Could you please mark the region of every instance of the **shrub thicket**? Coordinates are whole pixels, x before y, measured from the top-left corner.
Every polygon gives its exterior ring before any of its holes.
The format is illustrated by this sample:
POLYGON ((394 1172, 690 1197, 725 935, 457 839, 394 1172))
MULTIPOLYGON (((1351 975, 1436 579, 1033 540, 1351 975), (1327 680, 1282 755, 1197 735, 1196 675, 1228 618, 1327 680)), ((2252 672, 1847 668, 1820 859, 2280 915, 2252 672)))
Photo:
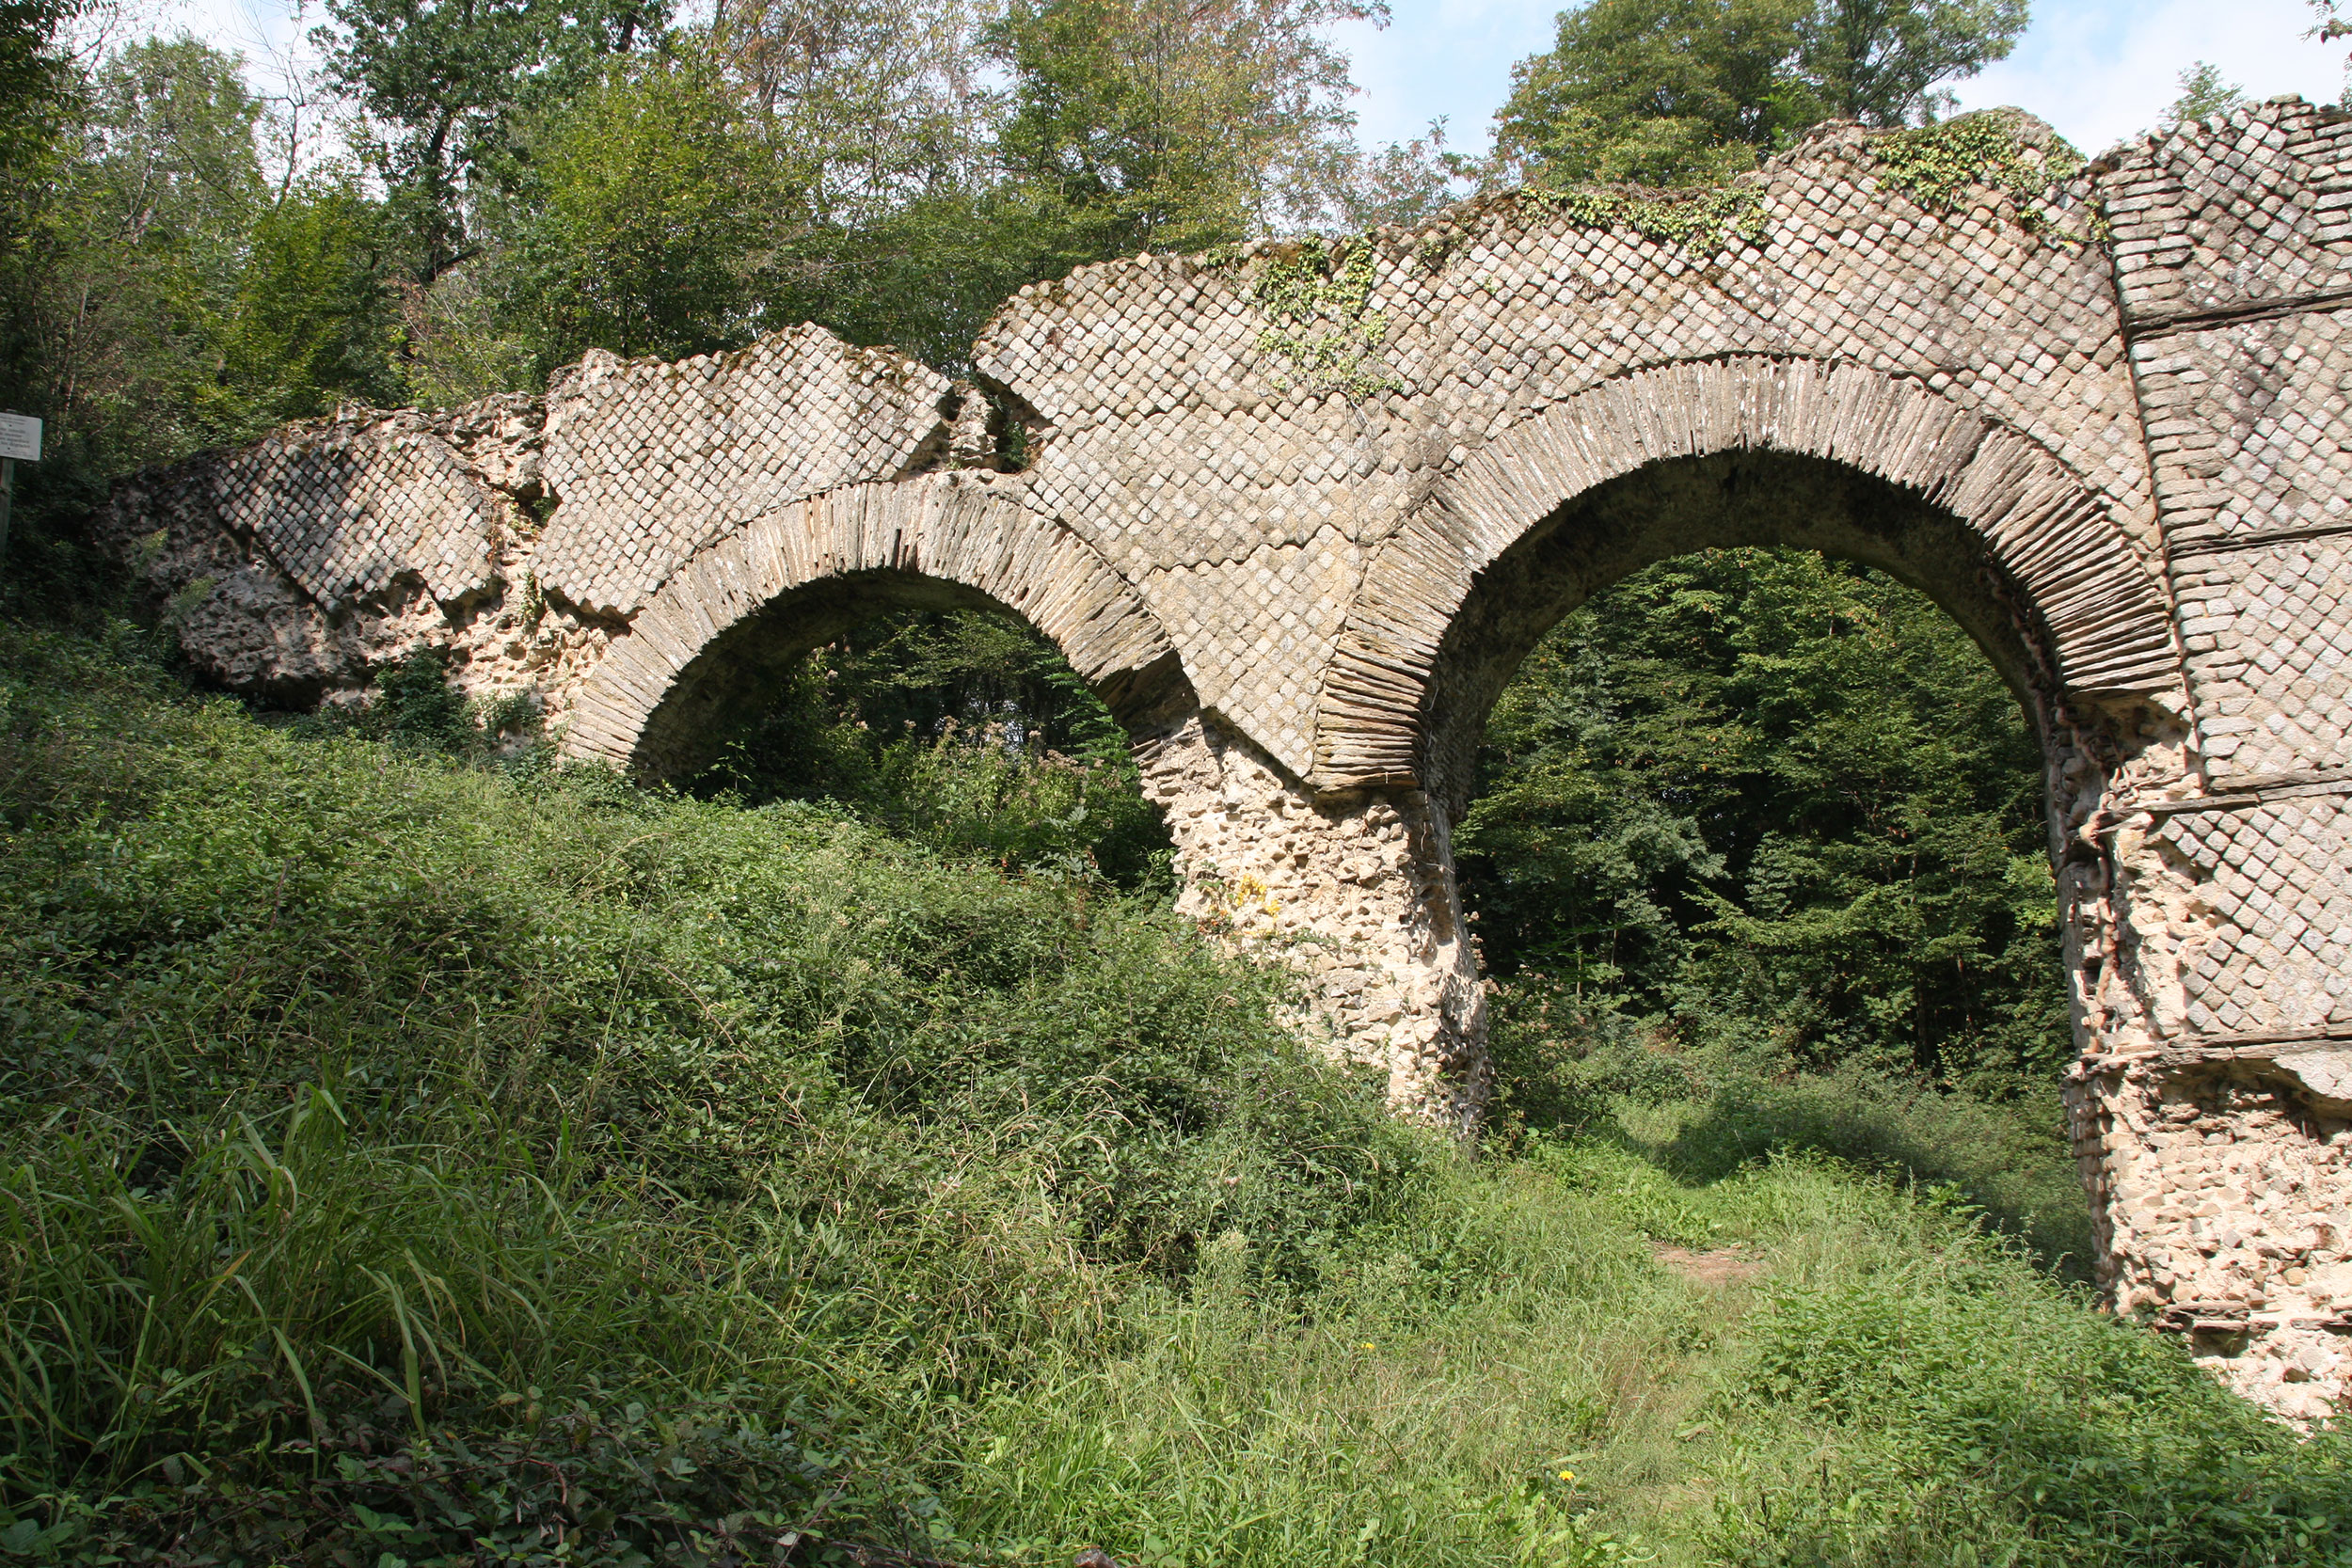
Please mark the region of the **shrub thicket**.
POLYGON ((792 666, 770 707, 739 722, 721 743, 721 758, 695 782, 698 790, 754 804, 787 800, 830 800, 877 827, 951 854, 982 856, 1001 866, 1104 877, 1129 890, 1170 886, 1172 851, 1165 822, 1144 800, 1124 731, 1049 640, 1009 614, 909 611, 871 618, 792 666))

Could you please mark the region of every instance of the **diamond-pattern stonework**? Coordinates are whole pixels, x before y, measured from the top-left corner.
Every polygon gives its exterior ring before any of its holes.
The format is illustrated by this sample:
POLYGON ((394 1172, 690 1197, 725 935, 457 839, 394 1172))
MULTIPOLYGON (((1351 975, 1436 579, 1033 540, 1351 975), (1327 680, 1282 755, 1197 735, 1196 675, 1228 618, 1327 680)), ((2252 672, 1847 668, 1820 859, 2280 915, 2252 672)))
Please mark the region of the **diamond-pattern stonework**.
POLYGON ((544 466, 548 488, 561 499, 532 561, 541 587, 608 614, 631 614, 692 553, 776 503, 850 483, 911 472, 925 454, 946 451, 950 388, 946 379, 894 353, 855 349, 818 328, 802 326, 735 354, 699 357, 673 365, 593 356, 550 386, 544 466))
MULTIPOLYGON (((1367 550, 1402 531, 1444 529, 1442 491, 1471 452, 1551 406, 1653 366, 1750 354, 1793 369, 1849 363, 1881 388, 1905 387, 2047 453, 2054 485, 2088 497, 2102 533, 2143 553, 2155 546, 2150 476, 2105 261, 2093 246, 2033 241, 1994 198, 1951 214, 1924 212, 1881 186, 1864 137, 1850 130, 1821 135, 1758 182, 1765 238, 1698 259, 1628 232, 1585 229, 1506 203, 1380 244, 1370 307, 1388 325, 1379 361, 1395 390, 1367 401, 1316 389, 1266 346, 1251 289, 1276 250, 1237 267, 1168 257, 1110 263, 1023 292, 981 340, 975 362, 985 374, 1016 388, 1045 424, 1033 479, 1040 508, 1068 520, 1159 601, 1162 577, 1330 528, 1367 550)), ((1330 687, 1311 741, 1265 722, 1244 724, 1288 768, 1340 781, 1354 752, 1332 699, 1361 708, 1360 681, 1330 687)), ((1194 673, 1203 699, 1226 713, 1264 717, 1284 699, 1280 673, 1238 661, 1194 673)), ((1438 600, 1416 626, 1368 630, 1375 640, 1429 643, 1452 608, 1438 600)), ((1352 769, 1379 777, 1406 770, 1391 744, 1352 769)), ((1342 655, 1336 639, 1300 644, 1311 667, 1342 655)), ((1384 553, 1420 568, 1428 552, 1399 546, 1384 553)), ((2085 223, 2079 194, 2058 221, 2085 223)))
MULTIPOLYGON (((2225 1375, 2292 1419, 2315 1419, 2344 1395, 2352 1281, 2345 1228, 2296 1229, 2345 1192, 2352 1054, 2344 802, 2352 800, 2352 119, 2286 101, 2129 143, 2028 201, 1988 184, 1930 208, 1892 182, 1869 133, 1826 126, 1740 183, 1746 215, 1683 244, 1527 192, 1466 202, 1420 226, 1321 245, 1254 242, 1227 256, 1121 258, 1020 292, 974 345, 975 388, 807 326, 676 365, 592 356, 548 389, 437 414, 357 412, 126 482, 99 527, 164 595, 192 662, 224 684, 293 700, 363 700, 373 673, 421 640, 444 645, 466 690, 537 692, 570 749, 658 772, 691 768, 730 717, 763 700, 785 663, 868 613, 898 606, 993 605, 1053 638, 1136 736, 1148 791, 1168 813, 1190 916, 1235 948, 1298 967, 1329 1048, 1380 1069, 1400 1104, 1457 1124, 1474 1118, 1486 1079, 1475 947, 1465 936, 1448 848, 1488 706, 1519 658, 1575 603, 1659 557, 1731 543, 1810 546, 1876 563, 1933 594, 2026 697, 2047 750, 2051 841, 2084 1056, 2068 1093, 2106 1275, 2123 1304, 2185 1326, 2247 1323, 2225 1375)), ((2046 154, 2046 132, 2009 119, 2021 159, 2046 154)))
POLYGON ((2220 1035, 2289 1034, 2352 1024, 2352 819, 2344 798, 2322 798, 2249 810, 2185 814, 2169 818, 2158 837, 2205 879, 2213 930, 2183 954, 2188 1022, 2198 1031, 2220 1035))
POLYGON ((2295 542, 2225 556, 2201 555, 2185 562, 2176 576, 2182 626, 2204 755, 2215 773, 2226 781, 2352 767, 2352 533, 2295 542))
POLYGON ((2101 188, 2126 307, 2138 318, 2165 318, 2250 303, 2293 299, 2352 285, 2352 124, 2335 111, 2298 103, 2273 103, 2141 139, 2108 153, 2101 188))
POLYGON ((448 602, 488 587, 490 499, 445 439, 414 418, 396 418, 377 424, 326 420, 296 426, 220 461, 209 477, 213 499, 225 521, 254 537, 310 598, 330 608, 380 594, 402 577, 419 578, 436 599, 448 602))
POLYGON ((2150 446, 2165 482, 2167 534, 2175 550, 2242 539, 2264 532, 2352 526, 2352 451, 2346 449, 2352 382, 2352 314, 2331 310, 2143 339, 2134 350, 2143 395, 2153 403, 2193 403, 2199 415, 2151 432, 2150 446))

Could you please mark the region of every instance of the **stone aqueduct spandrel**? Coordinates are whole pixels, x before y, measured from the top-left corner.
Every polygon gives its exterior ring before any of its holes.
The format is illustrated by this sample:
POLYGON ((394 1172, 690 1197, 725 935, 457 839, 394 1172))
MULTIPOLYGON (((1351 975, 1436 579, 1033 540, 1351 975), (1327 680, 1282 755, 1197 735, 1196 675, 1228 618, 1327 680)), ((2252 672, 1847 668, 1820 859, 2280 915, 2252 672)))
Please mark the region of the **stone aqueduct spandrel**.
POLYGON ((1454 893, 1448 836, 1486 707, 1522 653, 1574 603, 1650 560, 1713 544, 1787 541, 1872 561, 1937 596, 2002 667, 2041 730, 2081 1056, 2068 1089, 2077 1148, 2118 1306, 2158 1314, 2246 1392, 2301 1420, 2344 1407, 2352 1372, 2352 121, 2290 100, 2121 148, 2028 201, 1989 183, 1941 208, 1906 195, 1863 132, 1829 127, 1753 178, 1751 208, 1725 226, 1668 239, 1641 215, 1522 196, 1478 204, 1324 255, 1263 242, 1222 260, 1153 255, 1088 268, 1009 300, 976 348, 977 389, 805 326, 729 355, 656 365, 593 356, 548 389, 434 415, 356 410, 127 483, 102 523, 164 594, 189 655, 227 686, 305 701, 348 692, 420 640, 445 644, 472 689, 536 689, 574 751, 660 772, 691 767, 718 720, 790 657, 880 607, 965 602, 1011 610, 1054 638, 1135 734, 1148 790, 1168 808, 1193 912, 1302 968, 1335 1050, 1382 1067, 1399 1101, 1465 1119, 1484 1089, 1482 988, 1454 893), (1280 267, 1310 289, 1269 293, 1280 267))

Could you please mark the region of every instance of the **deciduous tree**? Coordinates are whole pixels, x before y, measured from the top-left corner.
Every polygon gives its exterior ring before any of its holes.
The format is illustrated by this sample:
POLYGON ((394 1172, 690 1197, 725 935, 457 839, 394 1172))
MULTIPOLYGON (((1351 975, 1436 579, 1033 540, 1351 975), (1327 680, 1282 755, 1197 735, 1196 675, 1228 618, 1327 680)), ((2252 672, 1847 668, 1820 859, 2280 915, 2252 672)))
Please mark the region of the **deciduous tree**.
POLYGON ((746 119, 737 94, 705 53, 686 47, 609 64, 601 76, 554 114, 525 145, 530 155, 516 204, 526 209, 513 264, 523 276, 528 309, 539 317, 537 339, 546 370, 594 345, 629 356, 679 356, 741 341, 755 332, 760 288, 779 228, 798 217, 806 192, 779 182, 777 161, 746 119))
POLYGON ((564 98, 593 79, 602 55, 627 52, 660 30, 667 15, 662 0, 326 0, 332 24, 316 30, 329 79, 361 113, 355 128, 362 159, 384 182, 409 248, 404 270, 414 284, 428 286, 472 253, 468 203, 485 176, 495 178, 513 153, 516 117, 536 105, 564 98))
POLYGON ((2007 55, 2027 22, 2026 0, 1592 0, 1560 15, 1556 47, 1515 67, 1514 91, 1498 117, 1496 155, 1484 171, 1489 182, 1627 182, 1669 184, 1710 182, 1747 166, 1820 119, 1843 117, 1883 127, 1917 122, 1949 104, 1942 86, 2007 55))
POLYGON ((1313 198, 1310 171, 1327 168, 1349 145, 1347 61, 1322 30, 1344 20, 1387 20, 1386 0, 1015 0, 985 36, 990 52, 1013 76, 1009 112, 997 139, 998 154, 1051 235, 1052 264, 1139 249, 1196 249, 1294 220, 1313 198))
POLYGON ((1827 117, 1855 119, 1873 126, 1907 125, 1947 111, 1954 100, 1942 84, 1971 75, 2009 55, 2028 22, 2028 0, 1817 0, 1803 25, 1799 71, 1827 117))
POLYGON ((234 309, 246 235, 265 200, 254 135, 262 110, 243 85, 235 59, 186 37, 144 40, 118 53, 100 69, 44 224, 40 296, 32 304, 49 408, 60 423, 118 450, 118 457, 168 455, 244 429, 246 411, 221 373, 219 349, 234 309))

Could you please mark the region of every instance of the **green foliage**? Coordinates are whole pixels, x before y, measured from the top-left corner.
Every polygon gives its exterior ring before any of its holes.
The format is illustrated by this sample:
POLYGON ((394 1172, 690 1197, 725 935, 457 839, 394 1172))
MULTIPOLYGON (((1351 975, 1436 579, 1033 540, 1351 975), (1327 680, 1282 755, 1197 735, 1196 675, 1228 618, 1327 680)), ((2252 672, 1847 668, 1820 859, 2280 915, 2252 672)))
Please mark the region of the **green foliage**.
POLYGON ((1105 877, 1124 887, 1167 885, 1172 857, 1164 822, 1144 800, 1123 731, 1053 645, 1028 626, 1004 616, 961 610, 878 617, 799 662, 771 707, 739 727, 699 785, 753 804, 782 800, 834 800, 877 825, 953 854, 978 856, 999 865, 1105 877))
POLYGON ((1386 14, 1357 0, 1261 0, 1203 9, 1143 0, 995 8, 891 0, 727 6, 690 29, 641 0, 493 0, 465 6, 334 0, 320 29, 321 78, 269 104, 242 86, 239 63, 188 40, 141 40, 83 66, 55 45, 57 7, 21 7, 0 48, 0 78, 18 57, 24 96, 0 129, 12 149, 0 215, 0 356, 27 389, 14 404, 50 420, 53 448, 99 480, 354 399, 441 404, 532 387, 588 347, 666 356, 736 345, 769 328, 809 320, 960 372, 984 323, 1019 286, 1139 247, 1197 248, 1265 227, 1424 211, 1444 193, 1432 142, 1366 159, 1347 135, 1345 62, 1322 29, 1386 14), (339 96, 353 166, 315 160, 314 86, 339 96))
MULTIPOLYGON (((631 1427, 611 1464, 666 1465, 660 1426, 755 1419, 847 1462, 867 1489, 919 1485, 919 1462, 877 1474, 844 1426, 885 1435, 949 1392, 1013 1374, 1139 1279, 1182 1280, 1206 1236, 1252 1237, 1251 1286, 1277 1295, 1312 1282, 1325 1249, 1405 1205, 1445 1151, 1385 1116, 1375 1089, 1323 1068, 1274 1023, 1272 978, 1220 964, 1156 910, 1070 878, 1020 881, 929 859, 827 813, 639 795, 598 774, 486 773, 351 737, 267 732, 228 704, 184 705, 88 646, 11 629, 1 762, 8 884, 0 1116, 16 1227, 0 1252, 0 1322, 20 1453, 0 1501, 42 1528, 176 1472, 147 1543, 261 1485, 298 1544, 358 1543, 380 1469, 353 1479, 336 1455, 508 1453, 524 1473, 477 1478, 520 1493, 540 1422, 589 1400, 590 1429, 631 1427), (305 1481, 312 1452, 349 1486, 305 1481)), ((829 1521, 886 1535, 926 1528, 914 1503, 856 1517, 835 1501, 829 1521)), ((435 709, 422 659, 386 688, 412 729, 435 709)), ((741 1473, 711 1477, 711 1497, 768 1496, 741 1473)))
POLYGON ((776 182, 774 162, 742 120, 741 107, 707 55, 681 50, 615 62, 551 117, 534 144, 522 202, 531 212, 516 241, 524 312, 534 319, 543 373, 598 345, 628 356, 680 357, 750 337, 763 264, 795 203, 776 182))
POLYGON ((60 32, 80 8, 74 0, 0 0, 0 368, 19 377, 28 371, 24 319, 27 252, 36 241, 43 206, 44 185, 85 87, 59 46, 60 32))
MULTIPOLYGON (((1701 1090, 1587 1084, 1585 1136, 1531 1135, 1478 1163, 1388 1117, 1375 1085, 1326 1066, 1279 1024, 1279 977, 1218 958, 1157 908, 1076 877, 1004 878, 804 805, 695 801, 530 757, 490 768, 316 725, 265 728, 230 703, 188 699, 120 627, 94 641, 0 624, 0 1546, 34 1561, 737 1560, 906 1561, 1048 1563, 1098 1544, 1124 1562, 1435 1567, 1650 1561, 2114 1563, 2342 1561, 2344 1440, 2294 1442, 2156 1338, 2104 1317, 1981 1230, 1968 1200, 1911 1180, 1912 1159, 2062 1184, 2063 1146, 2000 1139, 1994 1109, 1856 1093, 1856 1079, 1701 1090), (1760 1285, 1690 1284, 1653 1256, 1660 1245, 1736 1249, 1760 1285)), ((378 705, 424 732, 453 721, 427 658, 389 679, 378 705)))
POLYGON ((2024 139, 2012 113, 1995 110, 1966 116, 1936 125, 1900 132, 1873 142, 1872 151, 1889 185, 1907 194, 1922 207, 1936 211, 1954 211, 1964 192, 1988 185, 2008 194, 2020 225, 2031 230, 2047 226, 2040 205, 2053 186, 2072 178, 2085 166, 2081 155, 2060 138, 2044 147, 2024 139))
POLYGON ((2029 0, 1825 0, 1814 7, 1801 27, 1801 67, 1826 115, 1883 127, 1933 120, 1951 107, 1954 98, 1941 84, 1973 75, 1986 65, 2007 58, 2029 22, 2029 0))
POLYGON ((1735 241, 1752 245, 1763 240, 1765 225, 1761 199, 1752 188, 1737 187, 1647 195, 1592 188, 1554 189, 1536 185, 1522 192, 1522 202, 1532 210, 1583 228, 1626 229, 1653 241, 1678 245, 1695 255, 1712 255, 1735 241))
POLYGON ((246 400, 248 422, 262 424, 326 414, 344 397, 381 406, 398 404, 405 392, 392 363, 402 332, 391 295, 378 271, 385 248, 384 215, 351 181, 312 181, 283 193, 253 218, 221 354, 223 378, 246 400))
POLYGON ((1372 244, 1366 236, 1341 247, 1312 237, 1279 251, 1262 261, 1252 290, 1253 302, 1272 325, 1261 331, 1255 342, 1260 352, 1279 356, 1289 368, 1287 381, 1309 397, 1337 390, 1352 401, 1364 401, 1402 386, 1380 358, 1389 327, 1386 313, 1370 309, 1376 262, 1372 244))
POLYGON ((602 57, 651 40, 666 19, 666 8, 640 0, 484 0, 460 6, 419 4, 417 0, 327 0, 333 26, 314 29, 328 80, 366 113, 357 126, 360 157, 385 183, 393 230, 403 237, 400 272, 412 285, 428 286, 466 259, 479 243, 469 214, 512 167, 519 119, 537 104, 562 101, 596 76, 602 57))
POLYGON ((2246 1410, 2223 1413, 2204 1373, 2142 1331, 2089 1316, 2057 1291, 2026 1284, 1986 1248, 1963 1246, 1912 1264, 1773 1293, 1735 1395, 1827 1424, 1839 1435, 1821 1456, 1820 1476, 1721 1499, 1714 1535, 1723 1561, 1740 1565, 1944 1563, 2317 1565, 2352 1563, 2352 1481, 2340 1442, 2307 1445, 2246 1410))
POLYGON ((449 683, 446 653, 437 647, 421 646, 400 660, 385 665, 373 681, 373 702, 360 713, 359 728, 375 737, 404 742, 426 750, 453 751, 460 748, 471 736, 466 701, 449 683))
MULTIPOLYGON (((1904 1078, 1847 1065, 1823 1074, 1768 1079, 1736 1071, 1720 1075, 1683 1120, 1649 1150, 1664 1168, 1686 1180, 1711 1184, 1759 1160, 1823 1153, 1860 1168, 1930 1183, 1957 1195, 1996 1228, 2027 1243, 2046 1268, 2087 1282, 2092 1275, 2094 1240, 2060 1105, 2048 1090, 2001 1102, 1930 1089, 1904 1078)), ((1690 1078, 1646 1097, 1656 1102, 1688 1101, 1696 1073, 1679 1062, 1690 1078)))
POLYGON ((1490 183, 1633 182, 1649 185, 1710 184, 1744 168, 1823 119, 1846 118, 1883 127, 1931 120, 1948 100, 1938 87, 2006 56, 2026 22, 2026 0, 1590 0, 1560 14, 1556 47, 1515 67, 1513 93, 1497 116, 1496 152, 1484 172, 1490 183))
POLYGON ((349 182, 326 173, 271 187, 262 177, 262 106, 243 85, 236 61, 187 38, 135 42, 99 64, 37 177, 8 184, 9 207, 24 223, 0 265, 8 359, 18 372, 11 407, 45 418, 49 450, 27 497, 35 515, 71 495, 74 505, 124 468, 240 438, 285 418, 323 413, 342 396, 397 402, 395 310, 378 271, 383 240, 379 211, 349 182))
POLYGON ((782 197, 768 254, 745 258, 760 262, 758 303, 767 322, 818 321, 858 342, 893 342, 932 365, 961 370, 981 327, 1009 293, 1034 278, 1057 275, 1057 223, 995 154, 991 138, 1009 110, 1007 94, 984 90, 986 8, 917 0, 751 0, 720 9, 708 33, 672 45, 706 50, 739 94, 743 132, 773 164, 771 182, 782 197))
POLYGON ((1014 0, 984 33, 989 53, 1012 75, 1011 110, 997 135, 997 155, 1040 202, 1040 214, 1069 226, 1057 247, 1073 261, 1144 249, 1199 250, 1266 227, 1285 215, 1282 205, 1330 159, 1345 125, 1346 63, 1322 31, 1333 24, 1388 18, 1378 0, 1230 0, 1207 7, 1159 0, 1014 0))
POLYGON ((1754 164, 1757 150, 1809 121, 1805 105, 1790 103, 1787 74, 1809 0, 1592 0, 1591 4, 1560 12, 1556 48, 1515 66, 1513 93, 1497 116, 1497 161, 1531 182, 1563 185, 1593 181, 1663 185, 1713 182, 1754 164))
POLYGON ((141 41, 110 57, 98 73, 71 160, 59 166, 40 227, 33 307, 40 382, 29 388, 38 411, 60 424, 60 457, 109 466, 169 456, 246 427, 248 409, 220 375, 220 347, 233 311, 243 233, 263 198, 254 135, 261 111, 227 56, 187 38, 141 41))
POLYGON ((2071 1049, 2054 936, 2056 901, 2040 819, 2040 751, 2011 695, 1977 649, 1927 600, 1882 577, 1803 552, 1727 550, 1670 562, 1635 576, 1564 621, 1527 661, 1490 719, 1483 788, 1455 836, 1489 965, 1541 998, 1557 987, 1568 1012, 1627 1012, 1669 1022, 1688 1049, 1721 1049, 1763 1063, 1901 1065, 1998 1095, 2056 1069, 2071 1049))
POLYGON ((70 0, 0 0, 0 169, 14 182, 44 156, 72 102, 74 85, 66 62, 55 50, 60 27, 79 10, 70 0))

